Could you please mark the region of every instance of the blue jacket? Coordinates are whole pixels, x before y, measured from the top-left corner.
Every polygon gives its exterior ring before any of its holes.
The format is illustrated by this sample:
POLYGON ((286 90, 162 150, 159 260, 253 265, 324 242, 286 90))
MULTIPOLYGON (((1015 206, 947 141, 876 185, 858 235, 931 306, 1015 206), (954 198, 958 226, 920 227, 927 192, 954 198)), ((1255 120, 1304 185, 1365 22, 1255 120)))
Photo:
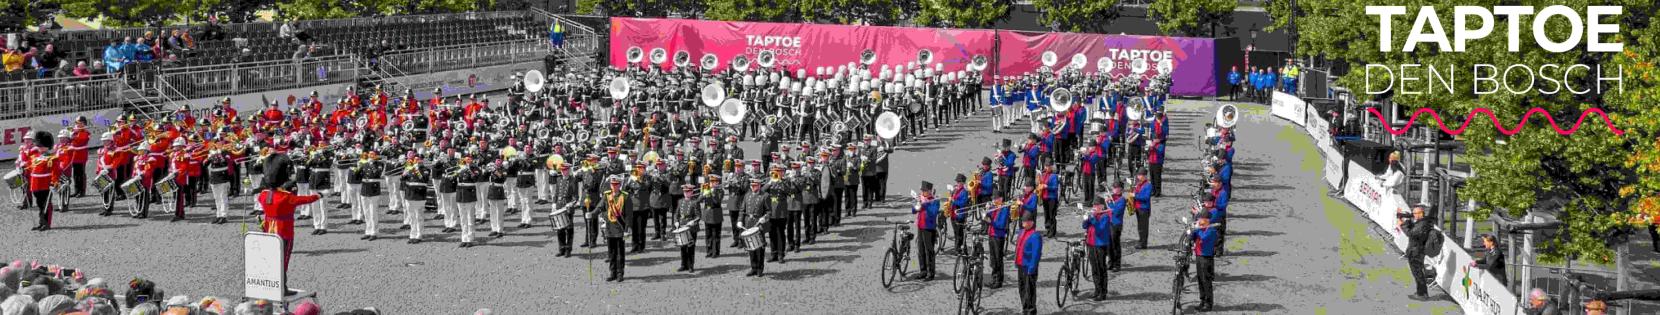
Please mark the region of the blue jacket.
POLYGON ((1225 216, 1229 200, 1231 197, 1231 189, 1225 185, 1215 193, 1216 197, 1215 204, 1216 210, 1212 218, 1213 222, 1221 222, 1216 219, 1223 219, 1225 216))
POLYGON ((1003 238, 1007 235, 1011 217, 1009 205, 1004 205, 993 208, 986 214, 989 227, 988 230, 989 237, 996 238, 1003 238))
POLYGON ((966 187, 959 186, 954 190, 951 202, 952 208, 955 212, 953 219, 957 222, 963 222, 967 217, 968 212, 964 211, 970 206, 970 197, 966 187))
POLYGON ((1228 73, 1227 82, 1231 85, 1238 85, 1240 81, 1241 77, 1240 73, 1236 70, 1233 70, 1228 73))
POLYGON ((995 184, 995 173, 989 170, 987 170, 980 175, 978 191, 977 195, 981 202, 989 201, 996 187, 995 184))
POLYGON ((1038 208, 1039 204, 1039 198, 1038 193, 1034 192, 1024 197, 1025 199, 1021 206, 1021 212, 1023 217, 1029 216, 1035 214, 1038 208))
POLYGON ((932 230, 936 229, 937 223, 937 219, 940 213, 940 199, 933 199, 926 202, 922 203, 918 209, 913 209, 913 214, 917 214, 916 224, 917 228, 925 230, 932 230))
POLYGON ((993 85, 990 92, 990 96, 988 100, 989 106, 996 107, 1001 105, 1005 105, 1008 100, 1002 85, 993 85))
POLYGON ((1058 173, 1051 173, 1044 179, 1047 183, 1047 184, 1044 190, 1044 194, 1043 199, 1046 201, 1057 201, 1060 192, 1061 178, 1058 173))
POLYGON ((1136 209, 1139 215, 1147 215, 1150 210, 1150 200, 1152 196, 1152 186, 1148 183, 1144 182, 1137 185, 1134 197, 1136 204, 1136 209))
POLYGON ((1024 150, 1024 156, 1025 160, 1022 166, 1028 168, 1035 167, 1041 154, 1043 150, 1043 145, 1034 145, 1029 147, 1024 150))
POLYGON ((1205 257, 1214 257, 1220 236, 1219 230, 1215 228, 1207 228, 1196 230, 1191 236, 1195 241, 1193 251, 1195 255, 1205 257))
POLYGON ((1039 264, 1041 259, 1043 243, 1043 238, 1041 233, 1036 233, 1037 228, 1024 231, 1017 242, 1016 255, 1016 265, 1021 272, 1028 275, 1037 275, 1039 264))
POLYGON ((1218 176, 1221 182, 1224 187, 1231 187, 1231 177, 1233 169, 1231 163, 1224 163, 1222 167, 1218 171, 1218 176))
POLYGON ((1012 151, 1007 151, 1004 155, 1000 157, 1001 161, 1001 165, 1005 168, 1012 170, 1017 166, 1018 160, 1019 155, 1012 151))
POLYGON ((1124 222, 1123 219, 1124 218, 1128 200, 1121 198, 1115 198, 1115 200, 1108 202, 1107 207, 1112 211, 1112 223, 1115 227, 1122 226, 1124 222))
POLYGON ((1114 220, 1110 212, 1103 212, 1099 214, 1091 214, 1085 217, 1082 223, 1082 227, 1086 231, 1085 241, 1090 245, 1098 247, 1104 247, 1111 244, 1112 231, 1115 227, 1114 220))

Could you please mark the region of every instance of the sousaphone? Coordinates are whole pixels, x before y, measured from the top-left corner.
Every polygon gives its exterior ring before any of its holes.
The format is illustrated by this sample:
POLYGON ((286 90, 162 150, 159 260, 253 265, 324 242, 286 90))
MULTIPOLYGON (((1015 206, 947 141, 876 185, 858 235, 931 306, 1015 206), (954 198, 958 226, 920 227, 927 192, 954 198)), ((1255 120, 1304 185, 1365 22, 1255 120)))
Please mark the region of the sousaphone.
POLYGON ((627 50, 625 54, 627 62, 631 64, 641 62, 644 58, 644 53, 643 49, 637 46, 632 46, 627 50))
POLYGON ((1115 65, 1113 61, 1108 57, 1100 57, 1096 63, 1097 68, 1097 72, 1105 74, 1106 73, 1110 73, 1113 69, 1115 65))
POLYGON ((690 53, 686 51, 679 51, 674 54, 674 63, 677 68, 684 68, 690 66, 692 61, 690 53))
POLYGON ((700 98, 703 104, 708 107, 717 107, 723 103, 726 99, 726 93, 722 84, 718 81, 714 81, 705 86, 701 89, 700 98))
POLYGON ((866 49, 861 52, 859 60, 861 64, 869 65, 875 63, 877 55, 872 49, 866 49))
POLYGON ((934 54, 931 50, 927 49, 922 49, 917 52, 916 59, 917 63, 923 65, 932 64, 934 59, 934 54))
POLYGON ((747 108, 741 100, 734 98, 728 98, 719 104, 717 111, 717 115, 721 122, 730 125, 737 125, 742 123, 745 119, 747 115, 747 108))
POLYGON ((631 88, 629 79, 626 77, 617 77, 612 79, 608 87, 608 92, 613 99, 620 100, 624 99, 629 95, 631 88))
POLYGON ((524 76, 522 80, 523 84, 527 91, 533 93, 540 92, 545 87, 546 79, 544 75, 538 70, 529 70, 524 76))
POLYGON ((706 70, 711 70, 716 68, 719 64, 718 58, 715 54, 711 53, 707 53, 701 57, 700 64, 701 67, 706 70))
POLYGON ((897 136, 903 128, 903 122, 899 115, 890 111, 879 114, 874 123, 875 125, 875 130, 878 136, 884 139, 891 139, 897 136))
POLYGON ((738 55, 733 58, 731 65, 736 71, 743 72, 748 70, 751 64, 751 62, 747 56, 748 55, 738 55))
POLYGON ((975 55, 972 60, 968 67, 972 71, 982 71, 986 69, 989 64, 989 61, 986 56, 982 55, 975 55))
POLYGON ((1048 68, 1053 68, 1056 63, 1058 63, 1058 56, 1055 52, 1051 51, 1046 51, 1041 54, 1040 61, 1042 66, 1048 68))
POLYGON ((764 69, 771 68, 776 65, 776 53, 770 50, 764 50, 758 53, 757 61, 757 65, 764 69))
POLYGON ((658 48, 654 48, 651 52, 650 59, 651 63, 660 65, 667 61, 668 55, 665 49, 660 47, 658 48))
POLYGON ((1219 107, 1215 115, 1216 124, 1223 128, 1231 128, 1237 124, 1239 111, 1235 105, 1231 104, 1225 104, 1219 107))
POLYGON ((1051 100, 1050 105, 1050 109, 1057 113, 1067 112, 1075 103, 1076 97, 1070 89, 1066 88, 1056 88, 1050 95, 1051 100))

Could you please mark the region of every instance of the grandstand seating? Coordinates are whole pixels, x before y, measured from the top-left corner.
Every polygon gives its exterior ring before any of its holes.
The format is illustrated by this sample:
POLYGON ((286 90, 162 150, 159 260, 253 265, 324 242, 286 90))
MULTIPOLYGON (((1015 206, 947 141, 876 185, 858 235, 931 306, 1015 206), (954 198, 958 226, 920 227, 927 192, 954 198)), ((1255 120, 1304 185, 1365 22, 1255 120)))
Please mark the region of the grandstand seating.
POLYGON ((537 38, 546 38, 548 30, 545 23, 534 20, 530 15, 514 16, 446 19, 439 23, 428 20, 414 19, 389 20, 371 24, 333 26, 323 25, 305 29, 315 39, 351 53, 368 54, 383 40, 395 47, 405 50, 415 50, 439 47, 482 44, 537 38))

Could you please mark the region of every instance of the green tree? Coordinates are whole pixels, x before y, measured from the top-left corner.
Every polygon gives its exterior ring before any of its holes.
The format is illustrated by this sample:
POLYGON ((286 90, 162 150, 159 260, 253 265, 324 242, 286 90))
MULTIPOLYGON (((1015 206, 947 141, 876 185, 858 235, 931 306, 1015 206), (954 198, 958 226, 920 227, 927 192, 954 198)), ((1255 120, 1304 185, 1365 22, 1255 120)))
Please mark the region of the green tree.
POLYGON ((920 26, 966 28, 986 28, 997 22, 1008 18, 1012 4, 1006 0, 920 0, 914 23, 920 26))
MULTIPOLYGON (((1516 53, 1508 50, 1501 19, 1497 21, 1494 35, 1468 42, 1465 52, 1442 51, 1433 44, 1420 44, 1414 52, 1402 52, 1402 44, 1418 12, 1414 8, 1405 16, 1395 16, 1392 22, 1393 51, 1383 53, 1379 46, 1379 17, 1364 14, 1364 4, 1346 0, 1299 0, 1297 11, 1297 53, 1351 63, 1356 70, 1367 64, 1388 65, 1415 64, 1434 65, 1441 70, 1460 69, 1460 86, 1449 92, 1442 88, 1425 91, 1420 83, 1412 89, 1423 94, 1396 93, 1391 100, 1412 110, 1420 106, 1437 110, 1454 129, 1476 108, 1492 109, 1503 128, 1514 128, 1523 114, 1535 107, 1547 110, 1562 128, 1570 128, 1584 110, 1597 107, 1607 112, 1624 135, 1619 137, 1603 126, 1604 119, 1592 115, 1574 135, 1559 135, 1537 115, 1518 133, 1508 136, 1499 133, 1486 118, 1478 115, 1459 138, 1466 145, 1466 160, 1477 175, 1458 191, 1460 197, 1479 202, 1472 215, 1482 219, 1494 214, 1517 218, 1532 210, 1552 213, 1566 225, 1562 232, 1542 242, 1543 260, 1577 258, 1603 263, 1611 262, 1613 251, 1609 248, 1637 230, 1638 222, 1660 214, 1660 107, 1652 106, 1660 94, 1660 76, 1654 68, 1660 45, 1660 21, 1653 15, 1658 5, 1645 0, 1526 0, 1506 5, 1566 5, 1580 12, 1589 4, 1624 6, 1623 14, 1602 21, 1620 25, 1621 31, 1605 41, 1624 43, 1624 52, 1588 52, 1584 45, 1562 53, 1547 51, 1524 39, 1516 53), (1541 93, 1552 85, 1518 75, 1501 81, 1520 88, 1534 84, 1537 89, 1518 94, 1503 92, 1478 94, 1469 88, 1469 69, 1476 64, 1508 65, 1586 64, 1606 75, 1620 74, 1624 90, 1609 89, 1580 95, 1566 92, 1541 93)), ((1377 74, 1368 79, 1364 71, 1352 71, 1339 77, 1338 83, 1353 89, 1364 99, 1369 88, 1380 92, 1391 75, 1377 74)), ((1443 27, 1452 27, 1452 5, 1431 0, 1407 0, 1391 4, 1409 7, 1434 6, 1443 27)), ((1580 88, 1596 86, 1594 74, 1582 71, 1563 76, 1561 72, 1547 74, 1580 88)), ((1559 18, 1546 23, 1547 36, 1565 39, 1572 28, 1559 18)), ((1284 27, 1290 7, 1270 5, 1277 26, 1284 27)), ((1497 6, 1497 0, 1458 5, 1497 6)), ((1519 22, 1531 26, 1532 15, 1519 22)))
POLYGON ((331 19, 348 18, 357 16, 356 12, 345 6, 339 1, 327 0, 284 0, 276 4, 277 9, 286 17, 303 20, 322 19, 331 19))
POLYGON ((35 26, 52 17, 54 13, 62 7, 56 2, 45 0, 0 0, 0 33, 23 32, 28 26, 35 26))
POLYGON ((1115 19, 1121 15, 1121 9, 1117 0, 1032 0, 1033 8, 1041 12, 1039 22, 1047 26, 1054 26, 1058 31, 1077 32, 1090 32, 1103 33, 1108 31, 1107 26, 1115 19))
POLYGON ((99 19, 104 25, 118 27, 147 26, 163 24, 176 18, 175 12, 185 5, 177 1, 157 0, 58 0, 64 9, 63 14, 68 17, 90 19, 99 19))
POLYGON ((1232 22, 1233 12, 1238 4, 1238 0, 1156 0, 1148 8, 1148 13, 1151 19, 1155 21, 1161 31, 1167 34, 1186 36, 1206 36, 1215 37, 1223 35, 1223 27, 1232 22))

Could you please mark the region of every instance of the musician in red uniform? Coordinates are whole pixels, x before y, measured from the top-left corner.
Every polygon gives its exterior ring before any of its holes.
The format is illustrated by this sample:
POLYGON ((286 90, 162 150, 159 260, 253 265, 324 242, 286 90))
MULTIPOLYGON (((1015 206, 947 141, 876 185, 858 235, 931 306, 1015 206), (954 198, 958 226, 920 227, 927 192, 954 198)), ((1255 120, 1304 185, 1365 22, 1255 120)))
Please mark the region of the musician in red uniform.
POLYGON ((265 175, 261 184, 262 190, 256 200, 264 210, 261 228, 263 232, 277 234, 283 241, 283 260, 284 276, 286 277, 293 245, 295 241, 294 229, 295 211, 297 207, 318 201, 320 197, 314 194, 300 195, 291 192, 286 188, 296 184, 290 180, 292 169, 291 161, 284 155, 271 155, 265 166, 265 175))
POLYGON ((29 192, 29 197, 37 208, 39 219, 39 224, 30 230, 41 231, 50 230, 53 207, 50 202, 50 190, 53 184, 57 181, 58 169, 57 157, 43 151, 53 146, 53 139, 51 134, 41 131, 36 131, 33 137, 34 146, 28 149, 30 152, 21 155, 19 160, 26 164, 27 187, 29 192), (22 158, 26 155, 27 159, 22 158))
POLYGON ((132 170, 133 171, 132 178, 137 178, 140 192, 137 196, 130 196, 134 199, 139 212, 134 218, 143 219, 148 217, 149 206, 157 196, 154 190, 157 170, 161 167, 164 160, 158 155, 150 154, 150 147, 145 145, 136 146, 138 156, 134 159, 132 170))
POLYGON ((76 119, 70 138, 69 155, 70 170, 74 186, 74 197, 83 197, 87 194, 85 190, 86 184, 86 164, 88 160, 88 146, 90 139, 90 133, 87 128, 87 117, 81 116, 76 119))
POLYGON ((107 144, 100 149, 99 158, 97 164, 97 174, 106 175, 111 178, 112 185, 100 193, 105 206, 99 216, 110 216, 113 212, 113 207, 116 200, 128 198, 123 190, 119 189, 118 185, 125 183, 131 172, 128 166, 130 159, 124 147, 114 145, 113 133, 105 133, 100 139, 107 144))
POLYGON ((189 167, 190 151, 185 148, 183 137, 173 140, 171 152, 168 155, 170 160, 169 165, 169 172, 173 177, 172 181, 176 186, 173 192, 174 210, 174 215, 170 222, 177 222, 184 219, 184 210, 187 200, 186 196, 190 194, 190 188, 189 183, 190 179, 189 172, 189 167))
MULTIPOLYGON (((32 140, 24 141, 19 145, 16 162, 14 163, 22 182, 26 185, 28 180, 28 175, 30 171, 29 165, 26 161, 33 161, 35 157, 42 152, 37 149, 32 140)), ((18 206, 17 210, 27 210, 32 203, 32 199, 25 196, 18 206)))

